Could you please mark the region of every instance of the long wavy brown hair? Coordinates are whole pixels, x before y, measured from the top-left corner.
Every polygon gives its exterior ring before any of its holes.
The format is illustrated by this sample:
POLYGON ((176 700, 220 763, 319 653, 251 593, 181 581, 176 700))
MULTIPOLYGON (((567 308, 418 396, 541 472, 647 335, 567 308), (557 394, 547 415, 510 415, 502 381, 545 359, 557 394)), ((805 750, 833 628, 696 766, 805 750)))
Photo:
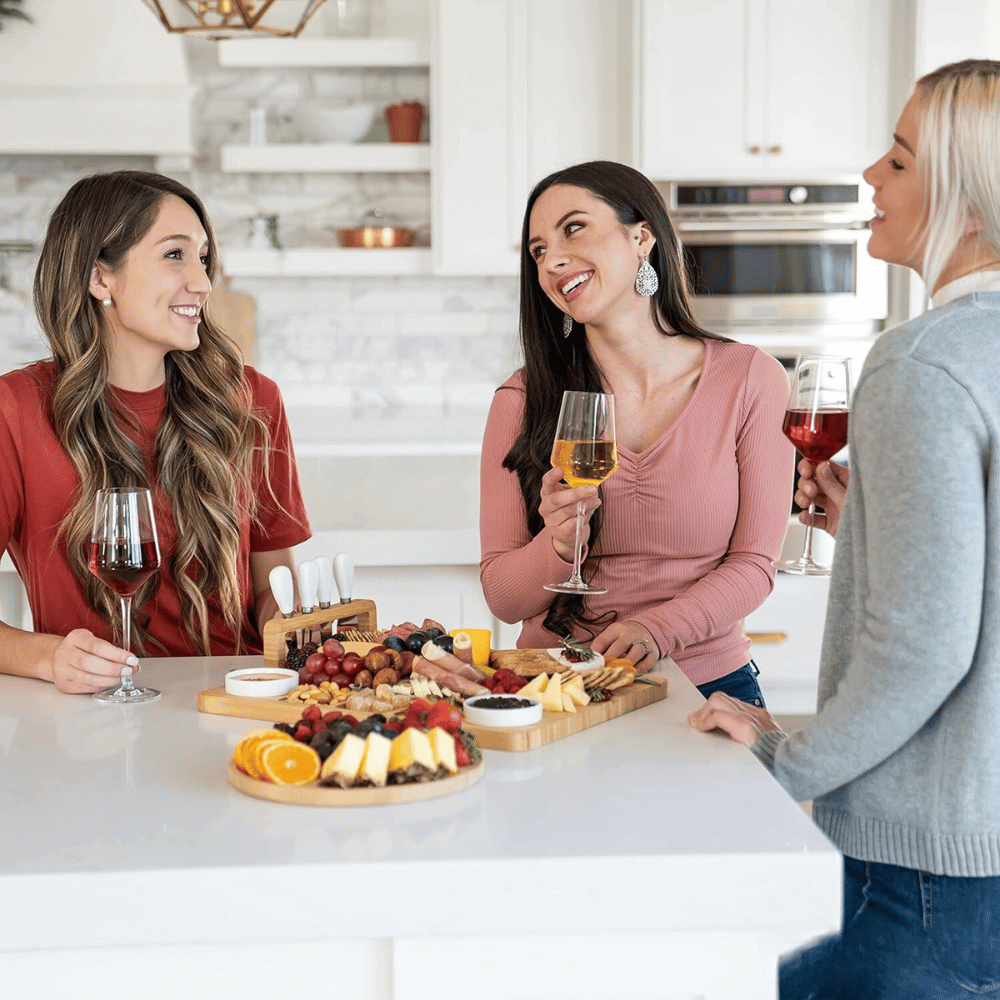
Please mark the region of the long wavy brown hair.
POLYGON ((209 603, 216 605, 233 634, 233 649, 239 652, 243 620, 236 561, 241 523, 255 515, 256 501, 250 480, 255 449, 261 449, 266 473, 270 437, 266 424, 253 412, 239 348, 202 312, 197 349, 166 354, 165 408, 154 443, 155 484, 151 482, 143 454, 124 429, 137 426, 135 417, 124 410, 108 380, 108 329, 101 307, 88 288, 95 263, 113 273, 123 266, 129 252, 151 228, 166 195, 177 195, 194 210, 208 237, 207 274, 213 282, 218 272, 218 250, 206 211, 197 196, 185 186, 160 174, 138 171, 118 171, 84 177, 71 188, 51 216, 34 279, 34 302, 39 321, 50 345, 55 368, 52 420, 59 439, 79 476, 79 489, 53 543, 65 540, 69 564, 85 591, 89 606, 112 624, 117 642, 123 641, 115 597, 88 572, 87 559, 95 490, 112 486, 156 487, 154 497, 169 504, 177 529, 177 545, 160 569, 136 594, 132 636, 135 652, 146 656, 149 640, 141 610, 159 587, 161 573, 168 573, 180 595, 184 628, 193 645, 209 655, 209 603))
MULTIPOLYGON (((680 245, 663 199, 654 184, 639 171, 614 161, 591 161, 561 169, 540 180, 529 195, 523 218, 520 271, 520 338, 525 364, 523 370, 526 398, 521 432, 503 461, 504 467, 517 473, 532 536, 545 526, 539 512, 541 479, 551 467, 550 456, 563 393, 568 390, 605 392, 601 371, 589 351, 583 326, 576 322, 568 339, 562 333, 562 313, 541 289, 529 246, 531 210, 541 194, 555 184, 582 188, 612 207, 623 228, 645 221, 657 239, 648 260, 659 276, 659 289, 650 300, 653 322, 665 337, 681 334, 705 340, 730 340, 699 327, 691 312, 689 286, 680 245)), ((615 616, 588 617, 581 595, 556 595, 542 625, 556 635, 566 636, 577 624, 593 635, 615 616)), ((584 572, 600 557, 593 554, 603 521, 603 505, 591 517, 589 550, 584 572)))

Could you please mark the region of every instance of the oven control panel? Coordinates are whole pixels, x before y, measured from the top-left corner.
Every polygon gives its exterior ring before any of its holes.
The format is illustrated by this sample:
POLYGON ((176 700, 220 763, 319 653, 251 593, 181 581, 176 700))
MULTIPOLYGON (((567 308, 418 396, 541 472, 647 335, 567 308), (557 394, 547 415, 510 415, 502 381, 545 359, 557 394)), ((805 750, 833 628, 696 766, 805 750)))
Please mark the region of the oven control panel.
POLYGON ((823 184, 801 183, 777 184, 678 184, 671 185, 671 207, 682 210, 688 207, 764 207, 790 206, 857 207, 861 199, 860 184, 823 184))

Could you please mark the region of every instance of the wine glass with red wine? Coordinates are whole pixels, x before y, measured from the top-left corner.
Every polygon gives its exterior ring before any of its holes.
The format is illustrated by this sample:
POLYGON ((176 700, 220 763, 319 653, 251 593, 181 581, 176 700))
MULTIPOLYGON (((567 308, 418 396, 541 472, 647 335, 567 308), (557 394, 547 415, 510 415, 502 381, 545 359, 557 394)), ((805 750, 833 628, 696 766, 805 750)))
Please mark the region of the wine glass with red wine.
MULTIPOLYGON (((783 431, 803 457, 814 466, 830 459, 847 444, 850 403, 850 363, 848 358, 819 355, 803 355, 798 358, 791 386, 789 401, 783 424, 783 431)), ((775 563, 776 568, 785 572, 800 575, 825 576, 830 574, 830 568, 815 562, 812 556, 812 523, 806 527, 803 551, 800 557, 793 561, 775 563)), ((809 504, 810 517, 815 513, 815 505, 809 504)))
MULTIPOLYGON (((121 602, 124 648, 130 651, 131 605, 134 594, 159 567, 160 556, 150 490, 141 488, 124 487, 99 490, 96 494, 89 569, 118 596, 121 602)), ((93 694, 94 700, 104 704, 129 704, 152 701, 160 697, 160 692, 154 689, 135 687, 132 681, 132 667, 125 666, 119 686, 93 694)))

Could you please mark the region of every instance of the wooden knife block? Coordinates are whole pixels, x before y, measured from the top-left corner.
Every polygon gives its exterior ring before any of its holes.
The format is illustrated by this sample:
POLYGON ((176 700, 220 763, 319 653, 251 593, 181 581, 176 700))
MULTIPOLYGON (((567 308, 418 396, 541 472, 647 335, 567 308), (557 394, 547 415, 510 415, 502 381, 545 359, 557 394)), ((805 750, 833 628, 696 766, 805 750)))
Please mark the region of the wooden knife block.
POLYGON ((358 623, 357 631, 377 632, 376 605, 372 600, 360 599, 344 603, 331 604, 328 608, 319 608, 307 614, 298 613, 288 617, 273 619, 265 623, 263 631, 263 653, 265 665, 278 666, 282 664, 285 657, 287 636, 299 630, 312 628, 335 621, 357 616, 358 623))

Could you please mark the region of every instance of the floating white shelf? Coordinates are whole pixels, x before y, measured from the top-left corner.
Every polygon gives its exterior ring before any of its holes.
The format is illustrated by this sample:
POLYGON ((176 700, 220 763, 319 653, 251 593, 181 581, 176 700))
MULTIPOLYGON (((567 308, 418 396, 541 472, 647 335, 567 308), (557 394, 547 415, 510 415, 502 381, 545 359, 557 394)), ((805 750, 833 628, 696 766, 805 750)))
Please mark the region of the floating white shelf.
POLYGON ((429 66, 429 50, 426 44, 409 39, 390 38, 324 39, 291 38, 287 39, 262 39, 224 40, 217 43, 219 66, 226 67, 424 67, 429 66))
POLYGON ((230 145, 221 147, 221 167, 224 172, 393 172, 428 172, 431 168, 431 148, 429 143, 383 143, 339 143, 243 145, 230 145))
POLYGON ((369 249, 304 248, 299 249, 260 251, 256 250, 236 250, 223 253, 223 269, 230 277, 281 277, 417 275, 431 274, 431 250, 427 248, 369 249))

